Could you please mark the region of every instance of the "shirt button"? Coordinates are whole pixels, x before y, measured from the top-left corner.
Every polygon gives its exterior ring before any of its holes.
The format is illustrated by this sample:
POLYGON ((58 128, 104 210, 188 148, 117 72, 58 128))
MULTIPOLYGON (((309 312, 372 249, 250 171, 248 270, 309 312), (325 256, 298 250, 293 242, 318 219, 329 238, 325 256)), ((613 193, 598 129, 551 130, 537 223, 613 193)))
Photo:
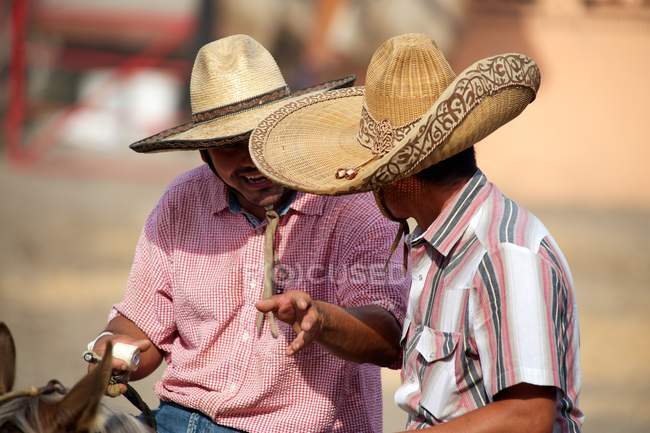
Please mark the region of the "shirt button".
POLYGON ((418 274, 418 280, 421 281, 422 281, 424 277, 423 276, 422 274, 418 274))
POLYGON ((412 376, 408 378, 408 382, 411 383, 415 383, 416 381, 415 377, 413 376, 412 376))
POLYGON ((247 341, 250 339, 250 335, 246 330, 242 335, 241 337, 242 341, 246 342, 247 341))
POLYGON ((233 393, 236 391, 237 387, 236 383, 230 383, 227 388, 228 390, 228 392, 233 393))

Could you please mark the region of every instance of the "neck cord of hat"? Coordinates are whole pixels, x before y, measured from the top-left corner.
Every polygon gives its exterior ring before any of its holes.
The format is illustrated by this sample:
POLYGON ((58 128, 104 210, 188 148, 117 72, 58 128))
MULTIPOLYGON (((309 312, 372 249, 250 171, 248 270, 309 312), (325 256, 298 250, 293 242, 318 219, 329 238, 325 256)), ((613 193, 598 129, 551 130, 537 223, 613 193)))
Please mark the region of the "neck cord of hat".
MULTIPOLYGON (((264 279, 262 299, 268 299, 274 294, 274 267, 275 263, 274 252, 274 241, 277 228, 279 221, 279 214, 274 210, 272 205, 266 207, 266 213, 267 225, 265 233, 264 246, 264 279)), ((265 314, 269 322, 271 333, 274 338, 278 338, 279 332, 278 327, 274 316, 272 312, 265 313, 257 312, 256 323, 257 332, 261 333, 265 314)))
MULTIPOLYGON (((387 268, 391 258, 397 249, 400 241, 409 234, 409 228, 408 224, 406 220, 399 220, 400 226, 392 243, 390 249, 390 254, 384 267, 387 268)), ((402 264, 403 270, 405 273, 408 269, 408 249, 407 245, 405 241, 403 241, 403 257, 402 264)))
POLYGON ((396 141, 401 141, 414 125, 417 120, 403 126, 394 129, 390 122, 387 118, 379 121, 374 118, 364 104, 362 108, 360 124, 356 139, 360 145, 370 149, 373 155, 370 159, 352 168, 340 168, 336 170, 335 179, 342 179, 351 180, 356 177, 360 169, 368 164, 381 158, 393 149, 396 141))
MULTIPOLYGON (((397 218, 393 215, 385 204, 384 195, 381 189, 378 189, 373 191, 376 203, 383 215, 390 220, 398 222, 400 225, 399 229, 390 247, 390 253, 385 264, 385 268, 387 268, 390 261, 398 246, 401 239, 409 234, 410 230, 406 219, 401 219, 397 218)), ((403 244, 403 263, 402 263, 404 272, 406 272, 408 268, 408 248, 405 241, 403 244)))

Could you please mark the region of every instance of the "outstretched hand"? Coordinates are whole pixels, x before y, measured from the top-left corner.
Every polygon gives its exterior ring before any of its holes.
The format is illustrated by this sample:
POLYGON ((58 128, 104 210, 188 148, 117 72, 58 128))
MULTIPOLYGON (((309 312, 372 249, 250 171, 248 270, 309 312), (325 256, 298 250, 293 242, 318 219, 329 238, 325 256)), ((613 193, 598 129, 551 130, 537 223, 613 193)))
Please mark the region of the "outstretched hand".
POLYGON ((318 302, 313 300, 307 293, 300 291, 289 291, 282 294, 276 295, 264 300, 258 301, 255 305, 258 310, 264 313, 271 312, 280 320, 291 325, 297 336, 289 345, 287 349, 287 354, 292 355, 298 352, 311 343, 319 334, 323 328, 324 320, 324 316, 323 312, 319 307, 318 302))

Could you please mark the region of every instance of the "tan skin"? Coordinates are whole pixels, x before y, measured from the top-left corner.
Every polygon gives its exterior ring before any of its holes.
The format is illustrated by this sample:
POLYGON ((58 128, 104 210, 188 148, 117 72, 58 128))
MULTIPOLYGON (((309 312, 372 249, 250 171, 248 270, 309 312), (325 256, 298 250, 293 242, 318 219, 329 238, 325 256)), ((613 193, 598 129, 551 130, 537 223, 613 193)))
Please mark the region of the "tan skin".
MULTIPOLYGON (((446 432, 481 433, 544 433, 552 431, 556 412, 556 389, 552 387, 538 386, 526 383, 521 383, 497 393, 492 403, 443 424, 423 429, 418 431, 442 433, 446 432)), ((382 189, 383 204, 395 218, 402 219, 414 217, 420 227, 429 227, 453 197, 465 184, 469 178, 462 179, 450 185, 436 185, 421 180, 416 177, 408 177, 382 189)))
MULTIPOLYGON (((312 299, 307 293, 300 291, 290 291, 257 303, 256 307, 262 312, 272 311, 281 320, 292 325, 297 334, 295 340, 288 345, 287 354, 292 356, 313 341, 317 341, 333 353, 345 359, 360 362, 371 362, 381 365, 389 365, 398 358, 400 330, 398 321, 383 308, 372 305, 348 309, 312 299), (361 334, 365 338, 356 338, 361 334)), ((208 150, 213 166, 218 175, 235 193, 242 207, 260 220, 265 217, 265 207, 280 202, 290 191, 264 178, 251 161, 246 141, 208 150)), ((116 334, 102 338, 95 343, 94 351, 101 356, 108 341, 137 345, 141 350, 140 367, 129 375, 131 380, 141 379, 152 373, 162 362, 163 354, 131 320, 119 315, 108 323, 106 330, 116 334)), ((115 359, 112 366, 116 372, 124 370, 124 362, 115 359)), ((126 392, 126 385, 120 385, 120 392, 126 392)), ((91 363, 89 369, 95 368, 91 363)))
POLYGON ((360 363, 368 362, 382 366, 389 366, 397 360, 400 353, 399 341, 400 333, 399 324, 393 316, 381 307, 372 305, 345 309, 335 305, 311 299, 308 294, 300 291, 290 291, 256 303, 258 310, 265 312, 273 311, 275 316, 292 326, 297 336, 287 349, 287 355, 293 355, 315 340, 336 355, 344 359, 360 363))

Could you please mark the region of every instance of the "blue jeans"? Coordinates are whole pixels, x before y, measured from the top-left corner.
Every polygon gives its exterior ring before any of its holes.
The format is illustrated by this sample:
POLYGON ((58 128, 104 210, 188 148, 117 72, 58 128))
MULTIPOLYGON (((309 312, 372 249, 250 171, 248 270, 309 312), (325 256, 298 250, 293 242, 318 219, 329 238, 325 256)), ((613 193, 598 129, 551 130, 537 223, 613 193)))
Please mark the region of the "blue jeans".
MULTIPOLYGON (((156 420, 158 433, 247 433, 242 431, 214 423, 210 418, 198 411, 183 407, 177 404, 161 401, 159 409, 153 410, 156 420)), ((137 417, 142 421, 142 416, 137 417)))

